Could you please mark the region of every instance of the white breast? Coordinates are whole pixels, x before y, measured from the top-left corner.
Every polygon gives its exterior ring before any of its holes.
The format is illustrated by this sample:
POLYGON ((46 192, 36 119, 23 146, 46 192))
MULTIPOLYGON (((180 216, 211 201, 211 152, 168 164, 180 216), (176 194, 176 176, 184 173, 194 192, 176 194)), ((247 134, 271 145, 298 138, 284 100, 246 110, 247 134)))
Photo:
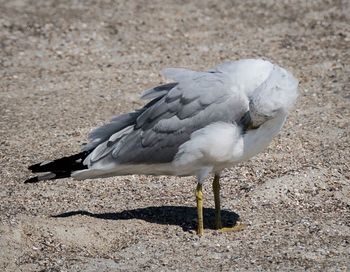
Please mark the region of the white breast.
POLYGON ((225 168, 231 167, 238 163, 249 159, 265 149, 274 137, 280 130, 286 118, 286 113, 282 113, 267 122, 257 129, 248 131, 247 133, 243 134, 238 126, 231 124, 221 122, 215 123, 195 132, 192 136, 190 140, 181 146, 177 154, 173 163, 177 175, 186 174, 192 172, 194 175, 199 168, 212 167, 214 172, 219 172, 225 168))
POLYGON ((276 136, 281 129, 285 121, 287 114, 282 111, 279 115, 263 124, 257 129, 248 131, 243 137, 243 151, 241 156, 240 161, 245 161, 256 155, 264 150, 272 140, 274 136, 276 136))
POLYGON ((222 166, 222 165, 233 164, 236 158, 240 158, 243 153, 243 139, 240 128, 236 125, 222 122, 218 122, 209 125, 195 132, 191 135, 191 139, 182 145, 181 145, 173 163, 178 172, 186 172, 191 171, 195 174, 198 169, 205 167, 212 167, 215 169, 222 166))

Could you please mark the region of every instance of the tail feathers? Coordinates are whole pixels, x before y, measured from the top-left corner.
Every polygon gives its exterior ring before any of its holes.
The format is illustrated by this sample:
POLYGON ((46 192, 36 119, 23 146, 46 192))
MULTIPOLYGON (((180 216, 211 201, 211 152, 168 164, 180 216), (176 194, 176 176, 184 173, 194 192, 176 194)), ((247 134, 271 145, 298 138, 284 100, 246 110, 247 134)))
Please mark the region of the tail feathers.
POLYGON ((70 173, 66 172, 68 173, 49 173, 38 176, 32 177, 24 181, 26 182, 23 183, 36 183, 40 181, 50 180, 59 179, 63 178, 70 177, 70 173))
POLYGON ((90 151, 85 151, 68 157, 64 157, 53 161, 44 162, 32 165, 27 168, 34 173, 46 173, 39 176, 32 177, 26 180, 25 183, 34 183, 45 180, 50 180, 59 179, 63 178, 70 177, 72 172, 80 170, 87 169, 87 166, 83 164, 84 159, 89 155, 90 151))

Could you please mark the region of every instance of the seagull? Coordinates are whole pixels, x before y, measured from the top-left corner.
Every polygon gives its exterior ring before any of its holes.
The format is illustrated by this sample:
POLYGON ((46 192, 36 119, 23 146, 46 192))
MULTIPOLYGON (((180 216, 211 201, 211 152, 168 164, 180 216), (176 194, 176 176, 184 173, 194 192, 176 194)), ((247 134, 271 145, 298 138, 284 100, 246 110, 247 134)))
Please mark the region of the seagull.
POLYGON ((180 68, 166 68, 161 73, 171 82, 145 91, 140 98, 148 101, 145 106, 132 112, 116 116, 107 123, 91 131, 88 137, 88 142, 78 154, 31 165, 28 169, 35 173, 43 174, 26 179, 25 183, 35 183, 40 181, 66 178, 71 177, 78 180, 101 178, 134 174, 151 175, 194 176, 198 179, 195 193, 197 208, 197 233, 200 237, 204 233, 203 218, 203 199, 202 186, 207 177, 212 174, 214 176, 212 184, 214 195, 216 229, 224 229, 221 222, 220 199, 220 173, 225 169, 247 160, 264 150, 281 129, 289 112, 293 107, 298 96, 298 81, 291 73, 277 65, 263 59, 242 59, 235 61, 227 61, 205 72, 201 72, 180 68))

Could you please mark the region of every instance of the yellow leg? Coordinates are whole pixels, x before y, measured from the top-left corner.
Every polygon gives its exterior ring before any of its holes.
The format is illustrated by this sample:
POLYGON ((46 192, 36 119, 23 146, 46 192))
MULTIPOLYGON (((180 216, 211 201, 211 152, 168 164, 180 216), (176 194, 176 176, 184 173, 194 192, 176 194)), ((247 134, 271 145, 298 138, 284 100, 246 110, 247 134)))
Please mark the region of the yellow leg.
POLYGON ((198 223, 197 230, 197 234, 200 236, 204 235, 203 234, 204 229, 203 218, 203 199, 202 184, 198 183, 197 185, 196 192, 197 211, 198 223))
POLYGON ((246 225, 241 223, 235 223, 237 224, 231 227, 224 227, 219 230, 221 232, 235 232, 240 231, 244 229, 245 229, 246 225))
POLYGON ((234 226, 230 227, 222 227, 221 213, 220 202, 220 185, 219 181, 220 177, 219 175, 215 174, 212 186, 213 188, 215 207, 215 227, 216 229, 222 231, 220 232, 236 231, 244 230, 245 226, 244 224, 239 224, 239 223, 234 226))
POLYGON ((212 185, 214 195, 215 209, 215 228, 218 229, 222 229, 221 211, 220 206, 220 185, 219 181, 220 177, 219 175, 215 174, 214 179, 212 185))

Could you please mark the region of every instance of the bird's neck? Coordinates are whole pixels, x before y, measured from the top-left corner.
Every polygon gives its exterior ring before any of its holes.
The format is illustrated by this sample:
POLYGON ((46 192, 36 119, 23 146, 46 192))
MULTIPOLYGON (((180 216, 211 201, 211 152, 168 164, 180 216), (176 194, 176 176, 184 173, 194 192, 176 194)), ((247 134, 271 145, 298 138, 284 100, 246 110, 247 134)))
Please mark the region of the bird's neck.
POLYGON ((250 158, 260 152, 264 150, 271 141, 273 137, 277 135, 285 121, 288 113, 282 112, 272 119, 268 120, 257 129, 247 131, 243 138, 243 156, 242 160, 246 160, 250 158))

